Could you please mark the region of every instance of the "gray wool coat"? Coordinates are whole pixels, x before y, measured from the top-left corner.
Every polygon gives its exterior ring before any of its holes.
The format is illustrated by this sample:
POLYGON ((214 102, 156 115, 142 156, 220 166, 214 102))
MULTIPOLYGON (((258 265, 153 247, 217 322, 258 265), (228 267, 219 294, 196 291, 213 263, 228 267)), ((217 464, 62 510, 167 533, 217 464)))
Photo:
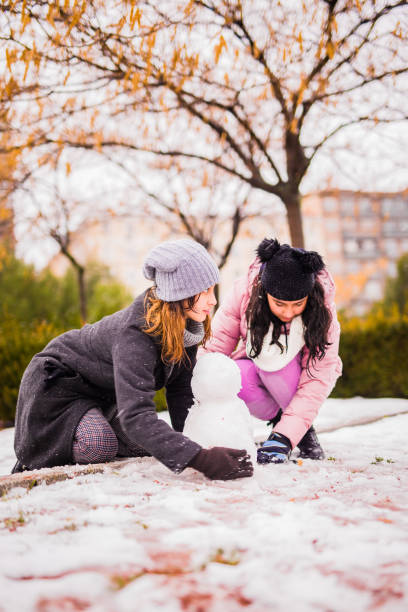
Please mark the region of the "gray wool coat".
POLYGON ((18 460, 13 472, 73 463, 72 446, 76 428, 83 415, 91 408, 99 408, 109 421, 118 413, 121 426, 127 437, 176 473, 182 471, 202 447, 182 434, 185 419, 193 400, 190 382, 196 359, 197 345, 185 349, 190 360, 177 365, 163 363, 161 356, 161 344, 142 330, 144 322, 144 292, 128 307, 82 328, 69 331, 55 338, 39 353, 33 357, 22 378, 17 404, 15 434, 15 451, 18 460), (166 396, 172 427, 158 417, 153 399, 156 389, 166 388, 166 396), (55 367, 59 377, 47 380, 45 365, 55 367))

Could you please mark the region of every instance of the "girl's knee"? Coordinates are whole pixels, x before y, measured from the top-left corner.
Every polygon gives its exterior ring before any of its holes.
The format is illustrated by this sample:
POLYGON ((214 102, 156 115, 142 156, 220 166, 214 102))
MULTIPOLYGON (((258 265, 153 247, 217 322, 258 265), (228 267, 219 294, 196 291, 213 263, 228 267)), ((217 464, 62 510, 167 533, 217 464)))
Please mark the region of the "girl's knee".
POLYGON ((276 371, 269 372, 258 369, 258 372, 260 379, 265 387, 282 409, 284 409, 288 406, 295 394, 298 388, 301 372, 300 360, 296 357, 283 369, 276 371))
POLYGON ((236 364, 240 367, 242 387, 238 397, 244 401, 250 412, 254 416, 263 420, 269 420, 275 415, 279 408, 275 401, 263 384, 257 373, 254 363, 250 360, 237 360, 236 364))
POLYGON ((250 397, 256 394, 256 395, 261 394, 265 392, 263 385, 257 373, 254 365, 252 361, 243 359, 244 360, 237 360, 236 362, 239 367, 241 374, 241 390, 238 396, 246 401, 247 396, 250 397))

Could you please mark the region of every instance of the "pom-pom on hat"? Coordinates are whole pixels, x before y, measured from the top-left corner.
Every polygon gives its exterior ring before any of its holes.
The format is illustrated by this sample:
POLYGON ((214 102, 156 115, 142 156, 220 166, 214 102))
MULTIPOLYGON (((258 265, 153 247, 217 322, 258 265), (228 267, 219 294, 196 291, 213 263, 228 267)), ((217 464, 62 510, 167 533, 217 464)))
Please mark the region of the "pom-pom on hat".
POLYGON ((294 301, 299 300, 309 295, 313 288, 316 276, 325 266, 321 256, 316 251, 306 251, 302 249, 292 247, 286 244, 281 245, 276 239, 264 239, 257 248, 257 254, 262 264, 261 269, 261 282, 265 291, 277 299, 288 301, 294 301))
POLYGON ((219 271, 215 262, 204 247, 196 241, 189 239, 182 239, 173 241, 166 241, 153 248, 146 257, 143 266, 143 273, 146 278, 153 281, 156 287, 156 294, 159 299, 170 302, 178 301, 199 294, 219 282, 219 271))

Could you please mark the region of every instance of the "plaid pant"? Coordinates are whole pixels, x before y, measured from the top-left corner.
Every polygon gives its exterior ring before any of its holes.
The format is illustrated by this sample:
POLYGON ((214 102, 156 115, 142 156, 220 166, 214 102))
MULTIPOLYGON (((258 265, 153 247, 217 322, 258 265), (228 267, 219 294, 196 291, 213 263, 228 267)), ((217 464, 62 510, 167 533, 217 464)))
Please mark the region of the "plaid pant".
POLYGON ((148 452, 138 445, 132 442, 123 432, 117 414, 109 423, 100 410, 96 408, 92 408, 83 416, 78 425, 75 432, 72 449, 74 462, 82 464, 105 462, 113 460, 116 457, 134 457, 149 456, 148 452))

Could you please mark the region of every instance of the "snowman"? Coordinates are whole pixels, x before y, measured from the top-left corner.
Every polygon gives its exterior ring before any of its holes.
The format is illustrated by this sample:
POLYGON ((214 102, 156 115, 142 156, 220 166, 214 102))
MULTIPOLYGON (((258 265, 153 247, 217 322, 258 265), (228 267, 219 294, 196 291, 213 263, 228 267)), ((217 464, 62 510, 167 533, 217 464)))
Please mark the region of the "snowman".
POLYGON ((183 433, 190 438, 205 448, 220 446, 238 449, 246 449, 251 458, 253 465, 256 466, 256 448, 253 437, 251 417, 244 401, 237 397, 241 387, 241 374, 238 366, 233 360, 220 353, 208 353, 201 356, 194 368, 191 384, 194 397, 194 403, 190 410, 185 423, 183 433))

